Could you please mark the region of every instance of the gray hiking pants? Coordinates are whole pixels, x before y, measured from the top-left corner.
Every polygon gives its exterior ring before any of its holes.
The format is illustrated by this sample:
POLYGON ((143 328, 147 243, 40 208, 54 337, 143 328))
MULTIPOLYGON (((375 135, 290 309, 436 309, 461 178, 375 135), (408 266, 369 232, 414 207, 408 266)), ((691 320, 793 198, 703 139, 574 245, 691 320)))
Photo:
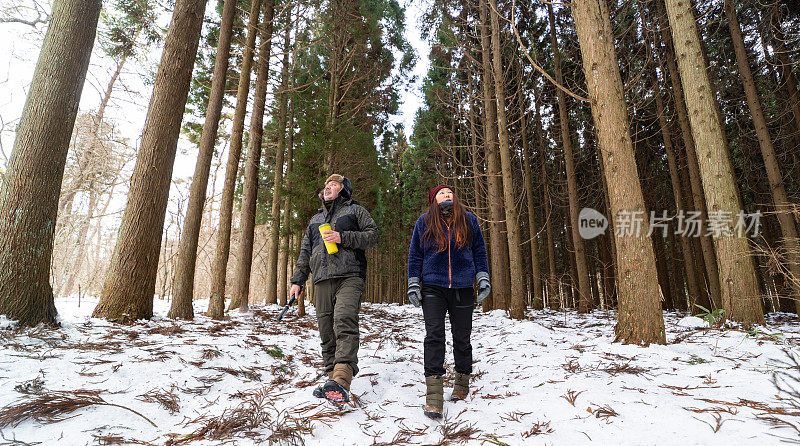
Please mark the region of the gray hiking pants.
POLYGON ((324 280, 315 284, 315 304, 321 341, 325 373, 332 372, 335 364, 340 363, 346 363, 352 367, 354 376, 358 373, 357 356, 359 345, 359 310, 365 281, 360 277, 348 277, 324 280))

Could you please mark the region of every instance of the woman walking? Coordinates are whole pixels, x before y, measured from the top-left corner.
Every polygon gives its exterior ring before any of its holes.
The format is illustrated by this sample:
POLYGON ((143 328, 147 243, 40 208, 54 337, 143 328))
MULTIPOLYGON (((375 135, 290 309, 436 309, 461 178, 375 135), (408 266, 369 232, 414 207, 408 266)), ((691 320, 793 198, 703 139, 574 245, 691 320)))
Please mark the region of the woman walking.
POLYGON ((422 306, 426 332, 424 343, 424 374, 427 388, 424 414, 431 418, 441 418, 444 404, 443 385, 445 346, 445 315, 449 313, 453 342, 453 352, 456 372, 454 386, 450 401, 464 400, 469 392, 469 383, 472 370, 472 349, 470 341, 474 303, 473 283, 476 279, 479 290, 477 300, 478 305, 491 292, 485 244, 476 216, 468 212, 458 199, 453 188, 447 185, 438 185, 428 192, 429 210, 416 221, 409 250, 408 273, 408 298, 415 307, 422 306))

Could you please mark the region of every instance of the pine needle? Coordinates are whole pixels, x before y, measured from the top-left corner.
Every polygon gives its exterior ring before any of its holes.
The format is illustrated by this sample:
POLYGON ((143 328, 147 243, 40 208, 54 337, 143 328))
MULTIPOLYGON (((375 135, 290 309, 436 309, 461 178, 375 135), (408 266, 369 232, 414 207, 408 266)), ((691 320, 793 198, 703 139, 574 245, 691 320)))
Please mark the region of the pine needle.
POLYGON ((127 407, 107 402, 99 395, 101 391, 85 390, 76 390, 74 391, 52 391, 40 394, 28 399, 24 399, 17 403, 0 409, 0 428, 10 426, 15 427, 25 420, 32 418, 38 422, 47 424, 60 422, 68 418, 66 415, 82 408, 94 405, 99 406, 109 406, 118 407, 129 411, 148 421, 152 426, 157 427, 153 422, 140 413, 127 407))

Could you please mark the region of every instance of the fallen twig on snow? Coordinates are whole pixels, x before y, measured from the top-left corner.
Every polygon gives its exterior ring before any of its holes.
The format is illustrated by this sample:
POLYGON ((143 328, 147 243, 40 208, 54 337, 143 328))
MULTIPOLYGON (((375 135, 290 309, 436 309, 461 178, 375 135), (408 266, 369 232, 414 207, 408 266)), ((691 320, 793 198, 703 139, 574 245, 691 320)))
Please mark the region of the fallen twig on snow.
POLYGON ((574 407, 578 396, 585 391, 576 392, 572 390, 567 390, 566 394, 561 396, 561 398, 563 398, 568 402, 574 407))
POLYGON ((438 428, 442 435, 442 439, 436 444, 441 445, 448 445, 454 442, 461 443, 476 439, 477 435, 481 433, 480 429, 475 428, 475 424, 468 424, 465 420, 452 422, 445 418, 438 428))
POLYGON ((136 398, 142 401, 152 403, 156 403, 168 410, 170 414, 173 414, 180 411, 179 404, 180 400, 179 396, 175 393, 175 385, 168 391, 157 389, 153 389, 146 393, 138 396, 136 398))
POLYGON ((604 420, 607 424, 611 424, 611 418, 619 416, 619 414, 612 408, 608 405, 599 406, 593 411, 589 407, 589 412, 594 414, 596 418, 604 420))
POLYGON ((550 426, 550 421, 537 421, 532 427, 529 431, 523 433, 522 435, 524 438, 528 438, 532 436, 543 435, 549 434, 555 432, 550 426))
POLYGON ((129 445, 133 444, 136 445, 155 446, 155 444, 150 442, 139 440, 127 438, 117 435, 104 435, 92 434, 98 444, 103 445, 129 445))
POLYGON ((14 388, 17 392, 25 394, 41 394, 44 390, 44 380, 38 376, 31 380, 23 382, 15 386, 14 388))
POLYGON ((217 417, 204 416, 190 422, 204 424, 192 433, 184 435, 171 434, 172 438, 165 442, 167 446, 183 445, 196 440, 209 439, 217 440, 239 434, 246 434, 253 431, 270 419, 266 410, 269 402, 266 397, 266 390, 250 394, 248 398, 239 405, 231 409, 226 409, 217 417))
POLYGON ((0 446, 32 446, 41 444, 41 442, 33 442, 29 443, 21 440, 16 439, 15 435, 12 431, 12 438, 10 439, 6 438, 1 429, 0 431, 0 438, 5 441, 0 444, 0 446))
POLYGON ((107 402, 100 395, 101 391, 85 390, 78 390, 74 391, 51 391, 0 409, 0 427, 10 426, 15 427, 25 420, 32 418, 41 423, 56 423, 66 419, 65 415, 82 408, 94 405, 118 407, 129 411, 148 421, 152 426, 157 427, 152 421, 137 411, 124 406, 107 402))

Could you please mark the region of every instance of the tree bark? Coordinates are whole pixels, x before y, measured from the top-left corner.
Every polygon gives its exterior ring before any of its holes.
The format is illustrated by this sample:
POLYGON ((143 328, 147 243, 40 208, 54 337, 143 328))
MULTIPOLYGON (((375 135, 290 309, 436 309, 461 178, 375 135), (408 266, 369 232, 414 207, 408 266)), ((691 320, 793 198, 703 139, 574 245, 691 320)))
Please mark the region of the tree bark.
POLYGON ((101 4, 99 0, 78 1, 56 0, 53 5, 53 10, 26 101, 16 132, 16 138, 0 190, 0 313, 23 325, 34 326, 40 323, 55 325, 57 312, 49 279, 59 196, 68 149, 94 41, 101 4))
MULTIPOLYGON (((608 8, 605 0, 595 2, 572 2, 571 6, 583 59, 583 64, 600 151, 603 158, 612 216, 618 216, 623 212, 644 212, 645 207, 630 135, 628 116, 623 94, 623 86, 618 65, 608 8)), ((618 298, 619 317, 616 329, 616 340, 643 345, 651 343, 666 344, 665 331, 660 302, 655 259, 651 242, 640 234, 627 235, 623 233, 616 235, 617 259, 620 292, 618 298)), ((644 222, 647 226, 648 216, 644 214, 644 222)))
POLYGON ((165 216, 178 139, 203 21, 206 4, 205 0, 177 0, 161 59, 146 119, 136 163, 132 177, 128 202, 123 216, 117 243, 114 250, 99 303, 93 312, 94 317, 125 322, 152 318, 154 291, 165 216))
POLYGON ((0 180, 0 265, 4 266, 0 274, 0 313, 25 325, 47 324, 56 325, 56 312, 49 277, 51 266, 55 224, 60 206, 59 193, 61 188, 69 145, 94 41, 101 5, 99 1, 70 2, 56 1, 53 6, 53 19, 48 27, 16 134, 15 142, 5 175, 0 180))
POLYGON ((519 79, 519 90, 518 95, 520 114, 520 130, 522 142, 522 161, 525 175, 524 179, 524 183, 528 213, 528 225, 530 236, 529 240, 532 294, 532 307, 535 309, 542 309, 543 305, 543 298, 541 265, 539 259, 538 226, 536 222, 533 183, 534 179, 531 166, 533 162, 532 150, 529 144, 527 132, 527 116, 522 79, 524 73, 520 68, 519 79))
POLYGON ((230 147, 220 206, 220 216, 216 241, 215 254, 212 266, 211 279, 211 293, 208 313, 210 317, 220 320, 224 317, 227 268, 230 251, 230 239, 231 235, 233 202, 243 141, 244 123, 249 95, 252 64, 262 2, 261 0, 252 0, 248 23, 247 35, 240 72, 240 78, 238 84, 236 105, 230 139, 230 147))
POLYGON ((280 215, 282 195, 281 191, 283 178, 284 156, 286 149, 286 136, 288 115, 289 59, 290 33, 292 27, 287 25, 285 30, 284 43, 284 55, 281 76, 279 107, 277 127, 277 148, 274 168, 273 189, 270 223, 268 241, 266 291, 266 303, 278 303, 285 306, 286 296, 282 291, 278 294, 278 252, 281 222, 280 215))
MULTIPOLYGON (((499 151, 501 163, 502 183, 509 258, 509 268, 511 279, 510 316, 515 319, 523 319, 525 315, 526 303, 525 276, 523 263, 520 253, 521 242, 520 229, 513 188, 512 163, 506 113, 506 101, 502 62, 502 49, 500 43, 500 34, 498 13, 496 9, 496 0, 491 0, 493 4, 489 5, 488 0, 484 0, 485 7, 489 8, 490 12, 492 29, 491 36, 493 52, 493 75, 497 107, 497 119, 499 134, 499 151)), ((495 275, 500 271, 495 270, 495 275)))
POLYGON ((264 4, 264 19, 261 30, 258 67, 253 109, 250 126, 250 136, 243 188, 242 209, 240 223, 241 236, 237 260, 233 295, 228 310, 239 309, 246 311, 249 307, 249 291, 252 268, 253 249, 255 232, 255 216, 258 185, 258 176, 261 159, 263 131, 263 123, 269 72, 269 63, 273 30, 274 6, 274 0, 267 0, 264 4))
MULTIPOLYGON (((678 66, 684 90, 691 128, 696 145, 697 157, 706 200, 710 210, 723 217, 734 218, 742 209, 728 150, 719 118, 691 4, 688 0, 666 0, 666 6, 678 60, 678 66)), ((747 324, 764 322, 759 299, 755 269, 749 255, 748 240, 744 235, 733 233, 729 235, 724 232, 713 236, 719 269, 719 281, 721 285, 722 304, 727 317, 735 321, 747 324)))
MULTIPOLYGON (((291 218, 291 202, 288 195, 284 200, 283 209, 284 211, 282 227, 284 228, 281 238, 281 250, 278 261, 278 286, 277 290, 279 298, 284 298, 288 293, 288 288, 287 284, 288 278, 287 266, 290 253, 290 234, 289 234, 291 218)), ((287 147, 287 163, 286 175, 287 179, 293 170, 294 144, 294 121, 295 105, 292 101, 290 109, 288 121, 288 126, 289 137, 287 147)), ((292 77, 291 85, 294 86, 294 81, 292 77)), ((287 187, 291 187, 287 180, 287 187)))
MULTIPOLYGON (((696 148, 691 126, 680 75, 676 62, 676 52, 673 41, 669 34, 669 27, 666 22, 661 20, 662 39, 665 45, 667 53, 665 57, 672 84, 672 89, 675 99, 676 110, 679 120, 687 161, 690 182, 691 196, 695 211, 700 212, 700 218, 703 223, 708 222, 707 204, 705 198, 696 148)), ((703 259, 703 268, 706 272, 706 278, 709 295, 715 308, 722 308, 720 278, 714 244, 712 238, 704 232, 706 228, 705 223, 701 227, 700 242, 702 257, 696 257, 697 260, 703 259)), ((666 16, 663 1, 656 1, 657 8, 660 16, 666 16)))
MULTIPOLYGON (((579 231, 579 215, 580 209, 578 188, 574 160, 574 156, 569 126, 566 94, 560 89, 556 89, 557 96, 562 145, 564 152, 568 192, 570 226, 576 266, 579 298, 578 305, 578 313, 587 313, 591 307, 591 296, 584 243, 579 231)), ((550 35, 557 83, 563 85, 563 76, 561 66, 561 56, 556 31, 555 18, 552 4, 547 4, 550 27, 550 35)))
POLYGON ((774 148, 764 116, 747 56, 741 30, 733 3, 729 0, 725 0, 724 5, 742 83, 746 94, 747 102, 753 121, 766 171, 773 202, 783 238, 783 242, 792 288, 791 298, 795 301, 796 312, 800 314, 800 245, 798 245, 798 234, 792 211, 793 207, 788 197, 774 148))
POLYGON ((485 152, 488 186, 488 199, 491 223, 490 228, 490 240, 492 280, 492 291, 491 302, 484 300, 484 310, 489 309, 488 305, 495 309, 507 309, 510 291, 505 272, 508 264, 507 244, 503 240, 503 232, 505 228, 505 223, 503 215, 503 194, 500 176, 500 168, 497 158, 498 133, 497 124, 497 105, 493 98, 492 89, 493 83, 491 45, 491 30, 485 0, 482 0, 480 6, 481 40, 483 75, 482 83, 484 102, 484 110, 485 152))
POLYGON ((167 317, 191 320, 194 315, 192 302, 194 293, 194 279, 199 237, 211 164, 217 139, 217 133, 225 92, 234 16, 236 11, 236 0, 225 0, 220 28, 212 83, 203 130, 200 141, 198 157, 188 200, 186 216, 179 246, 177 265, 174 277, 172 302, 167 317))

